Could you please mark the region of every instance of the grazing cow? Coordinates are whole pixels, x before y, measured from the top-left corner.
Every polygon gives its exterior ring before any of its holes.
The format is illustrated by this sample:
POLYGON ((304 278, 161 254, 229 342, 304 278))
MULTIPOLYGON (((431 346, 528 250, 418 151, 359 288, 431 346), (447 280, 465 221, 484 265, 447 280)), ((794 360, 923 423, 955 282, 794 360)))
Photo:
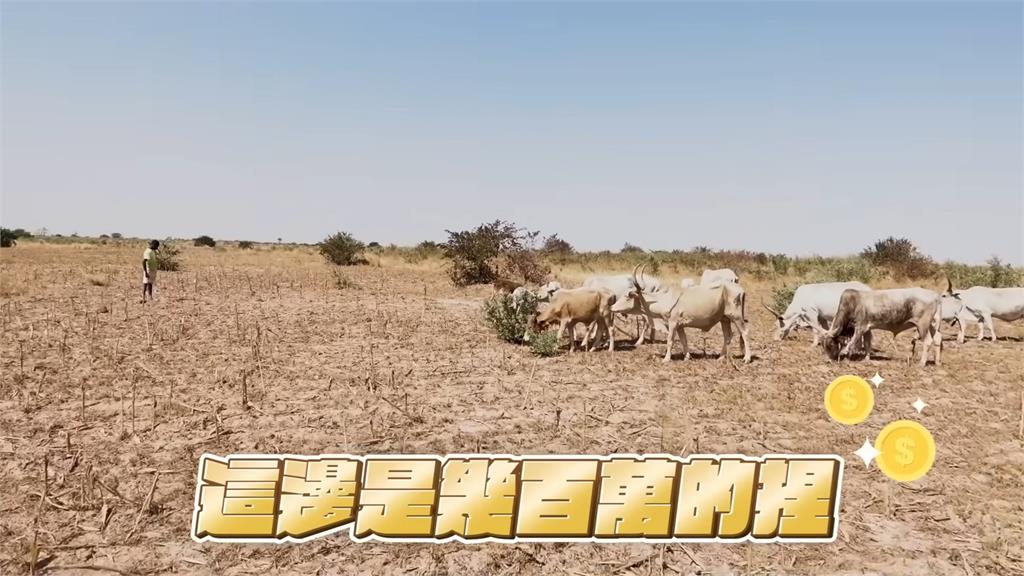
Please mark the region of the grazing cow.
POLYGON ((611 309, 617 298, 611 291, 584 288, 576 289, 561 289, 554 293, 549 304, 535 315, 531 322, 531 328, 541 330, 555 322, 559 323, 558 335, 560 339, 567 327, 570 339, 570 353, 575 349, 575 324, 583 323, 587 328, 582 347, 587 348, 591 332, 590 327, 596 324, 597 330, 604 330, 608 337, 608 351, 614 351, 613 315, 611 309))
MULTIPOLYGON (((869 291, 870 287, 860 282, 853 281, 849 282, 835 282, 808 284, 801 285, 796 290, 789 305, 782 314, 761 302, 763 306, 777 318, 778 328, 774 336, 776 340, 785 339, 790 331, 797 327, 818 327, 827 330, 838 309, 840 297, 846 289, 869 291)), ((814 328, 813 346, 819 345, 820 331, 814 328)))
POLYGON ((1019 287, 1005 288, 996 288, 977 286, 955 292, 951 282, 947 279, 948 287, 946 293, 942 295, 943 320, 956 319, 959 325, 958 342, 962 344, 965 339, 965 321, 979 322, 978 341, 983 339, 987 326, 992 342, 997 340, 992 319, 996 318, 1006 321, 1024 320, 1024 288, 1019 287))
MULTIPOLYGON (((942 337, 940 332, 941 312, 940 297, 934 292, 920 287, 871 291, 848 289, 841 294, 837 312, 828 331, 821 333, 821 345, 830 359, 835 360, 847 355, 859 345, 863 344, 868 360, 871 355, 870 330, 877 329, 891 332, 894 338, 898 333, 913 328, 917 330, 917 338, 914 342, 914 349, 919 339, 923 344, 920 363, 923 367, 927 361, 929 348, 935 344, 935 364, 941 364, 942 337), (841 350, 839 339, 850 334, 850 341, 841 350)), ((912 348, 910 359, 915 355, 912 348)), ((817 331, 822 328, 812 325, 817 331)))
POLYGON ((690 358, 684 327, 696 327, 706 332, 717 324, 721 324, 723 335, 722 361, 728 358, 733 326, 739 332, 744 353, 743 360, 748 364, 751 360, 751 354, 748 331, 745 318, 745 291, 738 284, 720 283, 709 286, 698 286, 682 289, 671 289, 659 292, 645 291, 638 282, 634 282, 634 289, 612 306, 614 312, 639 313, 665 321, 668 327, 666 354, 663 360, 667 362, 671 359, 674 336, 678 333, 683 345, 684 359, 690 358))
MULTIPOLYGON (((625 274, 609 276, 595 276, 587 278, 582 285, 588 288, 608 290, 614 294, 617 299, 623 299, 633 288, 635 275, 625 274)), ((639 314, 643 318, 644 326, 638 327, 638 337, 634 346, 642 345, 645 340, 645 334, 649 334, 650 341, 654 341, 654 323, 649 316, 639 311, 635 312, 629 311, 624 314, 639 314)), ((660 280, 655 277, 647 275, 641 271, 639 281, 643 289, 649 292, 660 292, 665 290, 660 280)))
POLYGON ((724 269, 711 270, 705 269, 702 274, 700 284, 706 286, 718 283, 739 283, 738 275, 730 269, 724 269))

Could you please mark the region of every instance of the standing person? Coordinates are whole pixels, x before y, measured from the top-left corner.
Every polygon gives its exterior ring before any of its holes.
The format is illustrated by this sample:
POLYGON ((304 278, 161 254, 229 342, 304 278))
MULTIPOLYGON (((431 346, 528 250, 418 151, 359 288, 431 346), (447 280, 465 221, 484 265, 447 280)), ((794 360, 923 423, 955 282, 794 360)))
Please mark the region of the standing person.
POLYGON ((144 251, 143 258, 143 296, 142 303, 145 303, 147 294, 150 300, 153 300, 153 286, 155 282, 157 267, 157 253, 160 243, 156 240, 150 240, 148 248, 144 251))

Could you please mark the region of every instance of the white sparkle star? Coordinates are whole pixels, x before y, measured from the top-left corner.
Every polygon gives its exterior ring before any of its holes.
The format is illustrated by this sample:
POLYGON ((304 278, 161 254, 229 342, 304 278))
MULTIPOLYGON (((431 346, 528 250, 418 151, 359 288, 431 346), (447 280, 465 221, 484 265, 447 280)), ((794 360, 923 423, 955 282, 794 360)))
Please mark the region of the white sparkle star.
POLYGON ((866 467, 870 468, 871 461, 880 454, 868 440, 865 440, 864 445, 854 453, 862 459, 865 463, 866 467))
POLYGON ((870 380, 876 387, 877 389, 885 380, 884 378, 880 376, 880 374, 876 372, 876 373, 870 380))
POLYGON ((918 413, 922 412, 924 408, 928 406, 921 398, 918 398, 912 405, 918 413))

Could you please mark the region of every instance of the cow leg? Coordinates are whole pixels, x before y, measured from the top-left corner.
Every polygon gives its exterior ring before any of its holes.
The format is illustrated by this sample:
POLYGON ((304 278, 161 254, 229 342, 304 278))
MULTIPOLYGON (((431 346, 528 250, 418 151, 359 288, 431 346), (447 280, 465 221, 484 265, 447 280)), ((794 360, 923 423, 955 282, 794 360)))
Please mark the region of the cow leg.
POLYGON ((988 330, 990 334, 991 341, 995 342, 997 341, 997 337, 995 333, 994 326, 991 313, 986 311, 982 313, 984 325, 988 330))
POLYGON ((958 334, 957 341, 958 339, 958 344, 964 344, 965 340, 965 321, 966 315, 962 312, 957 316, 958 334))
POLYGON ((814 348, 818 346, 820 342, 820 332, 813 327, 820 326, 827 331, 830 327, 819 317, 817 309, 804 309, 802 313, 813 333, 813 341, 811 347, 814 348))
POLYGON ((862 339, 863 347, 865 354, 866 359, 870 361, 873 347, 872 344, 872 331, 866 331, 862 339))
POLYGON ((682 323, 678 323, 677 328, 678 334, 683 346, 684 360, 690 360, 690 355, 688 345, 688 340, 686 334, 685 329, 682 323))
MULTIPOLYGON (((733 322, 740 336, 744 354, 743 359, 744 363, 750 363, 752 358, 751 355, 751 351, 749 339, 749 329, 747 323, 744 319, 741 318, 733 322)), ((815 336, 817 339, 817 332, 815 332, 815 336)))
POLYGON ((608 331, 608 352, 615 352, 615 313, 609 313, 607 318, 604 321, 606 325, 605 327, 608 331))
POLYGON ((559 330, 567 329, 570 342, 569 352, 571 353, 575 350, 575 321, 569 320, 564 320, 561 326, 563 327, 559 330))
POLYGON ((666 342, 666 352, 662 362, 667 362, 671 360, 672 349, 674 341, 674 337, 677 325, 673 321, 669 320, 668 323, 668 332, 666 342))
POLYGON ((641 325, 641 318, 647 318, 643 315, 639 315, 636 319, 637 339, 634 344, 635 347, 642 345, 644 342, 645 332, 641 325))
POLYGON ((936 328, 933 333, 933 341, 932 343, 935 348, 935 362, 936 366, 941 365, 941 357, 942 351, 943 339, 940 328, 941 328, 941 322, 936 328))
POLYGON ((729 318, 726 318, 721 321, 721 325, 723 336, 723 347, 718 361, 723 361, 727 360, 729 353, 729 344, 731 343, 732 335, 729 318))

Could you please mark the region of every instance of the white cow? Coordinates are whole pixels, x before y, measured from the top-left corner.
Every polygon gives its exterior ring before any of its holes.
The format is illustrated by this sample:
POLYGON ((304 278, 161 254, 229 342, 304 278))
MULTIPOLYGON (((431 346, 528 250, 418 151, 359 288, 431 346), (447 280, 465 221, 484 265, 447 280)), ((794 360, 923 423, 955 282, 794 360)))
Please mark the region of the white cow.
MULTIPOLYGON (((586 279, 582 287, 606 290, 612 292, 618 300, 624 298, 634 287, 635 268, 633 275, 627 274, 604 276, 593 276, 586 279)), ((628 314, 639 314, 644 320, 646 325, 639 327, 636 346, 643 344, 645 340, 645 334, 649 333, 650 340, 654 341, 654 331, 655 323, 649 315, 641 310, 635 311, 631 310, 621 313, 628 314)), ((640 275, 636 280, 645 292, 660 293, 667 290, 658 278, 647 275, 641 270, 640 275)), ((640 268, 639 264, 636 268, 640 268)))
MULTIPOLYGON (((870 287, 860 282, 852 281, 848 282, 836 282, 805 284, 797 288, 789 305, 782 314, 763 303, 762 305, 776 316, 778 323, 778 329, 775 333, 775 340, 784 340, 792 329, 799 327, 820 327, 827 330, 836 314, 842 293, 848 289, 871 291, 870 287)), ((819 345, 820 331, 812 330, 814 334, 813 346, 819 345)))
POLYGON ((711 270, 705 269, 702 274, 700 282, 700 285, 706 286, 718 283, 739 283, 738 275, 730 269, 724 269, 711 270))
POLYGON ((996 318, 1006 321, 1013 321, 1024 319, 1024 288, 1019 287, 1009 288, 996 288, 977 286, 960 291, 954 291, 952 283, 947 280, 948 284, 947 292, 942 295, 942 320, 956 319, 959 325, 958 342, 963 343, 965 339, 965 321, 979 323, 978 341, 982 340, 987 326, 992 342, 997 340, 992 319, 996 318))
POLYGON ((698 286, 682 289, 671 289, 660 292, 651 292, 643 290, 638 283, 634 283, 634 289, 613 304, 611 309, 615 312, 642 313, 655 316, 668 325, 666 352, 663 360, 667 362, 671 358, 674 336, 678 335, 683 344, 684 360, 689 358, 688 344, 684 327, 695 327, 708 332, 715 324, 721 324, 723 335, 722 361, 728 357, 733 327, 739 332, 744 353, 743 362, 751 362, 751 352, 745 316, 745 291, 736 283, 718 283, 708 286, 698 286))

